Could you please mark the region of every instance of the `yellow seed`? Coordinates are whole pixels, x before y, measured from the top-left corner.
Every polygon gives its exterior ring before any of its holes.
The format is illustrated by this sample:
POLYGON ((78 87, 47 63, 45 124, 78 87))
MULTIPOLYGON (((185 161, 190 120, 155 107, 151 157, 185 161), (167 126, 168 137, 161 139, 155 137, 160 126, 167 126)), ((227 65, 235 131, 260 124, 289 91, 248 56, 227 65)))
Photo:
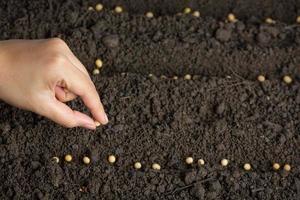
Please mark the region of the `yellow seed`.
POLYGON ((289 164, 285 164, 284 167, 285 172, 286 171, 290 171, 291 170, 291 166, 289 164))
POLYGON ((198 11, 194 11, 192 15, 195 17, 200 17, 200 12, 198 11))
POLYGON ((159 164, 155 163, 153 164, 152 165, 152 169, 156 170, 160 170, 161 168, 161 166, 159 164))
POLYGON ((154 16, 155 15, 151 12, 147 12, 146 15, 147 18, 153 18, 154 16))
POLYGON ((94 69, 93 71, 93 75, 96 75, 100 73, 99 69, 94 69))
POLYGON ((257 78, 258 81, 260 82, 264 82, 265 80, 265 76, 261 75, 260 74, 257 78))
POLYGON ((296 22, 299 23, 300 23, 300 17, 299 15, 296 19, 296 22))
POLYGON ((103 63, 101 59, 96 59, 95 64, 97 68, 101 68, 103 65, 103 63))
POLYGON ((229 160, 227 159, 222 159, 221 161, 221 165, 225 167, 226 166, 229 164, 229 160))
POLYGON ((198 162, 197 162, 199 166, 201 166, 205 164, 205 161, 203 159, 199 159, 198 162))
POLYGON ((187 157, 185 161, 187 165, 188 164, 192 164, 193 162, 193 158, 191 157, 187 157))
POLYGON ((115 12, 118 13, 122 13, 123 12, 123 8, 120 6, 116 6, 115 8, 115 12))
POLYGON ((103 10, 104 6, 102 4, 98 3, 95 7, 96 11, 100 11, 103 10))
POLYGON ((283 77, 283 81, 287 84, 290 84, 292 82, 292 78, 290 76, 286 75, 283 77))
POLYGON ((113 155, 109 155, 108 160, 109 163, 115 163, 116 161, 116 157, 113 155))
POLYGON ((279 170, 280 168, 280 164, 278 163, 274 163, 273 166, 274 171, 275 170, 279 170))
POLYGON ((101 123, 97 121, 95 121, 95 126, 98 127, 102 124, 101 123))
POLYGON ((188 14, 191 13, 192 9, 191 11, 191 8, 188 7, 184 9, 183 12, 184 14, 188 14))
POLYGON ((247 163, 244 164, 244 169, 247 171, 251 170, 251 164, 247 163))
POLYGON ((271 18, 266 18, 265 21, 267 24, 275 24, 276 23, 275 20, 274 20, 271 18))
POLYGON ((72 156, 70 154, 66 154, 68 155, 65 155, 65 161, 67 162, 71 162, 72 160, 72 156))
POLYGON ((173 79, 176 80, 178 79, 178 76, 174 76, 173 79))
POLYGON ((91 6, 89 6, 88 9, 88 11, 93 11, 95 9, 91 6))
POLYGON ((83 161, 85 164, 89 164, 90 162, 90 158, 86 156, 83 157, 83 161))
POLYGON ((57 157, 52 157, 52 160, 57 163, 59 163, 59 158, 57 157))
POLYGON ((229 13, 227 17, 228 21, 231 22, 236 22, 237 20, 234 14, 233 13, 229 13))
POLYGON ((185 80, 191 80, 191 78, 192 78, 190 74, 186 74, 184 77, 185 80))
POLYGON ((150 73, 148 76, 149 77, 153 77, 153 74, 150 73))
POLYGON ((134 162, 134 168, 136 169, 140 169, 142 166, 140 162, 136 162, 135 164, 134 162))

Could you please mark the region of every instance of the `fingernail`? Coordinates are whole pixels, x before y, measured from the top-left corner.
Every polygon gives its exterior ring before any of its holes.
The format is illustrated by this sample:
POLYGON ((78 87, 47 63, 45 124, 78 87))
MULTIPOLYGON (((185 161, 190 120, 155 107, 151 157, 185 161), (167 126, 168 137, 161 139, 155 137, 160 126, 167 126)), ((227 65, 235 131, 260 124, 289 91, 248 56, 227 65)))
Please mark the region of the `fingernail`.
POLYGON ((108 118, 106 114, 104 114, 104 119, 105 123, 108 123, 109 122, 108 118))

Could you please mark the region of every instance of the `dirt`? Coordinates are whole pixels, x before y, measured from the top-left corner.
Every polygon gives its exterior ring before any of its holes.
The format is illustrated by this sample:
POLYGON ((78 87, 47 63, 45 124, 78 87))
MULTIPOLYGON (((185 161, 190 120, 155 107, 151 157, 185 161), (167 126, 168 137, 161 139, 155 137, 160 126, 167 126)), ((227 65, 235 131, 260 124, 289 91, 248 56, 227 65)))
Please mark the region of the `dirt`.
MULTIPOLYGON (((293 22, 300 11, 300 1, 200 1, 104 1, 105 7, 112 8, 116 5, 122 5, 128 12, 118 15, 107 9, 102 12, 87 11, 87 7, 96 3, 91 1, 21 1, 0 1, 0 39, 17 38, 26 39, 47 38, 57 36, 67 41, 71 48, 91 72, 94 67, 94 60, 98 57, 103 59, 104 65, 100 75, 92 77, 110 119, 109 125, 90 131, 79 128, 66 129, 32 113, 19 110, 1 102, 0 133, 0 199, 290 199, 298 199, 300 195, 300 137, 299 133, 300 91, 299 77, 300 57, 300 27, 293 22), (197 18, 188 15, 180 16, 174 15, 188 5, 199 10, 203 17, 197 18), (272 162, 288 163, 293 167, 290 172, 272 170, 272 162), (186 156, 191 156, 196 160, 203 157, 205 165, 200 167, 195 163, 189 166, 184 163, 186 156), (233 24, 224 22, 226 15, 232 10, 240 21, 233 24), (287 74, 293 78, 292 84, 288 85, 282 82, 282 76, 287 74), (152 20, 141 15, 150 9, 157 15, 152 20), (264 18, 271 16, 277 21, 275 25, 264 24, 264 18), (106 157, 112 153, 118 158, 115 164, 109 164, 106 157), (257 74, 264 74, 267 80, 261 84, 256 80, 257 74), (91 165, 84 165, 81 158, 86 155, 91 158, 91 165), (69 152, 74 158, 71 163, 64 162, 63 158, 69 152), (220 167, 220 161, 224 157, 230 161, 228 167, 220 167), (251 163, 253 169, 248 172, 242 169, 245 162, 251 163), (153 162, 161 164, 161 171, 151 170, 153 162), (132 166, 137 161, 142 162, 142 169, 136 170, 132 166), (192 80, 183 80, 184 74, 192 74, 192 80), (52 156, 60 157, 60 163, 53 162, 52 156), (176 75, 178 80, 171 79, 176 75)), ((79 99, 69 104, 73 108, 87 112, 79 99)))

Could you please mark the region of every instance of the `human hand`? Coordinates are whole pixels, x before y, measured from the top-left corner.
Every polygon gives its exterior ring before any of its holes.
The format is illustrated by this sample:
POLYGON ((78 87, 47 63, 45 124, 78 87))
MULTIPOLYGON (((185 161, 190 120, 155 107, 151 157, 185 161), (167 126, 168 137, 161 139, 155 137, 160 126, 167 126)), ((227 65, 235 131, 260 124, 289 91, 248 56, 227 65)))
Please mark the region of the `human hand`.
POLYGON ((14 106, 37 113, 50 119, 57 123, 70 128, 79 126, 94 130, 96 127, 95 121, 90 117, 78 111, 74 111, 63 102, 74 100, 77 96, 81 97, 84 103, 89 109, 94 119, 102 124, 107 124, 108 120, 95 87, 89 76, 88 72, 80 61, 73 54, 65 42, 57 38, 45 40, 10 40, 0 42, 0 99, 14 106))

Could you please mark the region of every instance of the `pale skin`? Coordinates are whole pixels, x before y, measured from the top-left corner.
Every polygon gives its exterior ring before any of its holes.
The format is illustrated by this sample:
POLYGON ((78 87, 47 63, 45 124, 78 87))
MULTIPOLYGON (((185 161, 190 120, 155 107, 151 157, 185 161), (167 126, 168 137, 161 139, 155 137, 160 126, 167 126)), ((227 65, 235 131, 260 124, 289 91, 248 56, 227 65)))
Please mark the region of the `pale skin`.
POLYGON ((96 121, 103 125, 108 123, 108 119, 97 91, 85 67, 76 57, 64 41, 58 38, 43 40, 14 40, 0 41, 0 99, 7 103, 22 109, 34 112, 68 128, 81 127, 92 129, 96 128, 96 121), (75 99, 76 97, 80 97, 89 110, 92 116, 73 110, 64 103, 75 99))

